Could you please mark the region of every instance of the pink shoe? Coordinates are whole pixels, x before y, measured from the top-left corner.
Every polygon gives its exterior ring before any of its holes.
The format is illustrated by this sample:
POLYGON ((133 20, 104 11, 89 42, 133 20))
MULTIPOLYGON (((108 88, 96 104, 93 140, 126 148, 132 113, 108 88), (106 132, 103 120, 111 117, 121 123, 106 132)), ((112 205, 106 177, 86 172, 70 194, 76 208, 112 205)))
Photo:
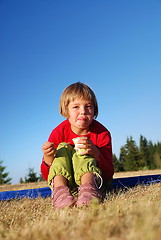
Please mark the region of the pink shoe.
POLYGON ((70 207, 74 206, 75 202, 75 198, 72 195, 68 187, 66 186, 59 186, 61 187, 57 187, 53 188, 52 195, 52 204, 55 209, 61 209, 66 207, 70 207))
POLYGON ((88 204, 94 202, 96 203, 100 203, 102 200, 102 196, 101 192, 97 189, 95 185, 90 183, 85 183, 87 184, 82 184, 79 188, 77 204, 78 207, 81 207, 85 205, 85 206, 90 205, 88 204))

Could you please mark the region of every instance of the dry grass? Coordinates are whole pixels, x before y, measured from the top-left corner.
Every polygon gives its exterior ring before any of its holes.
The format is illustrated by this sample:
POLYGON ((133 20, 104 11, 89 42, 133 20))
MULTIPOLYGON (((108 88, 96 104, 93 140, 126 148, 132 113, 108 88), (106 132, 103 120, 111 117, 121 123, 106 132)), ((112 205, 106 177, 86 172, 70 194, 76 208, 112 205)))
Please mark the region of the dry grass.
POLYGON ((161 169, 157 169, 155 170, 142 170, 138 171, 124 172, 118 172, 114 174, 114 178, 130 177, 137 176, 153 175, 157 174, 161 174, 161 169))
POLYGON ((21 190, 26 189, 31 189, 40 188, 47 187, 47 183, 44 181, 41 182, 27 183, 26 183, 10 185, 0 185, 0 192, 7 191, 21 190))
POLYGON ((1 211, 0 218, 0 239, 13 240, 54 240, 64 240, 68 239, 73 240, 96 240, 100 239, 111 240, 161 240, 161 184, 155 184, 157 185, 145 186, 138 186, 138 187, 117 193, 110 193, 107 200, 103 203, 99 205, 94 205, 87 208, 80 209, 76 208, 60 210, 54 210, 51 206, 50 198, 27 199, 7 201, 0 201, 0 207, 1 211))

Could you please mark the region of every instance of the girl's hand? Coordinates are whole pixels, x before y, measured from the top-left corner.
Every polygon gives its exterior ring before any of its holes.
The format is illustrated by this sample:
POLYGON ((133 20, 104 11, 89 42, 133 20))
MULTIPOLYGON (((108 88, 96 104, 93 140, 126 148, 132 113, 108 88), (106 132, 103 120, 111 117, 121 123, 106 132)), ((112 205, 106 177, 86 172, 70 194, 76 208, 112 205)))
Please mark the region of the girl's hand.
POLYGON ((54 159, 56 153, 56 149, 54 147, 54 143, 49 142, 45 142, 42 147, 42 151, 44 152, 44 162, 48 165, 50 166, 52 163, 54 159))
POLYGON ((97 160, 98 160, 100 153, 99 149, 98 149, 88 137, 81 137, 79 141, 77 143, 82 145, 79 145, 79 148, 84 149, 85 149, 87 150, 81 153, 78 154, 82 155, 87 154, 92 156, 93 157, 97 160))

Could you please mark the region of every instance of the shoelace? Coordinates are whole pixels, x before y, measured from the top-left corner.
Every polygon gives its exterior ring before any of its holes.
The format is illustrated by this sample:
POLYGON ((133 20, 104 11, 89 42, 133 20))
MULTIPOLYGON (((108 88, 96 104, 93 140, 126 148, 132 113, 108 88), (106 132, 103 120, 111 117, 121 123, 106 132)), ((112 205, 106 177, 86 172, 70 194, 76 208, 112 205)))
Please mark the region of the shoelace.
POLYGON ((94 182, 97 188, 100 189, 101 188, 103 184, 103 180, 100 174, 96 172, 93 173, 97 176, 94 178, 94 182), (98 180, 99 178, 100 180, 100 184, 98 187, 98 182, 97 184, 98 180))

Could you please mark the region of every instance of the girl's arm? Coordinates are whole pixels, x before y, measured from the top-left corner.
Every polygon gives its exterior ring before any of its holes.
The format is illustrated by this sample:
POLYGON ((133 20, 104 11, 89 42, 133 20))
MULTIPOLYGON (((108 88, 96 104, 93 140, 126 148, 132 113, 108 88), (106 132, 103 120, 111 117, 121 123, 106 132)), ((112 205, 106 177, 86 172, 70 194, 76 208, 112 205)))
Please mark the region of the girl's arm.
POLYGON ((50 166, 47 165, 44 161, 44 160, 43 158, 40 168, 42 176, 43 177, 45 181, 47 181, 49 172, 50 166))
POLYGON ((113 176, 114 172, 114 168, 112 154, 112 150, 111 135, 109 131, 104 131, 106 132, 102 132, 102 134, 100 134, 98 143, 99 145, 99 149, 100 153, 99 157, 97 161, 98 162, 98 166, 102 172, 102 175, 105 181, 111 179, 113 176))
POLYGON ((98 165, 98 166, 100 169, 102 173, 103 178, 104 180, 108 180, 112 178, 114 173, 114 167, 112 157, 112 148, 110 146, 107 146, 103 147, 99 149, 100 151, 100 155, 98 161, 97 159, 98 165))

